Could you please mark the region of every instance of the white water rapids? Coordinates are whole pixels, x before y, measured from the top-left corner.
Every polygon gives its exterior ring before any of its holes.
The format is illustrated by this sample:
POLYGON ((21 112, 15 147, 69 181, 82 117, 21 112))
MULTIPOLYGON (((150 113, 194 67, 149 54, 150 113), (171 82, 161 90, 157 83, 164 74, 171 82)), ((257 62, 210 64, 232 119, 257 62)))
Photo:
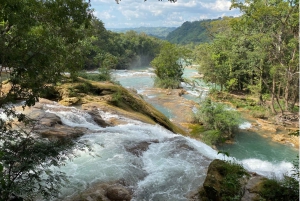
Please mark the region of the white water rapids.
MULTIPOLYGON (((80 140, 87 140, 92 144, 93 152, 78 152, 80 156, 69 162, 59 170, 66 172, 70 179, 70 184, 62 190, 62 198, 78 193, 96 182, 104 182, 122 180, 133 190, 133 201, 140 201, 144 200, 151 201, 179 201, 188 200, 189 193, 196 190, 203 184, 209 163, 216 158, 224 159, 223 155, 217 155, 217 152, 210 147, 199 141, 186 137, 180 135, 174 134, 158 125, 151 125, 128 119, 127 118, 99 111, 101 116, 106 120, 113 118, 121 118, 127 122, 126 124, 117 126, 104 128, 100 127, 93 122, 91 116, 83 111, 74 108, 70 108, 56 105, 49 105, 47 112, 54 113, 59 116, 64 124, 74 127, 86 127, 90 129, 89 133, 81 137, 80 140), (149 142, 149 146, 147 150, 138 154, 127 151, 143 142, 149 142)), ((292 164, 288 162, 280 162, 277 164, 253 158, 238 161, 247 169, 269 177, 280 177, 291 170, 292 164)))

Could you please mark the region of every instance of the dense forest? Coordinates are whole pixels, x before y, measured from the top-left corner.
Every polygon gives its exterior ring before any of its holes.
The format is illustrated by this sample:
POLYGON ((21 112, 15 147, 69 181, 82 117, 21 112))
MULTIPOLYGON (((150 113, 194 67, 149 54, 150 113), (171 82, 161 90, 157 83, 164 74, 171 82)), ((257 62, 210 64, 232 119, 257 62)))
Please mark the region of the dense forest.
POLYGON ((266 100, 271 101, 270 108, 273 113, 288 111, 293 111, 294 107, 299 101, 299 18, 299 5, 298 1, 274 1, 267 3, 261 1, 253 3, 249 6, 239 1, 233 1, 232 7, 240 9, 243 14, 241 17, 233 18, 225 17, 221 20, 211 22, 207 29, 208 33, 214 40, 210 43, 201 44, 195 48, 195 58, 200 65, 199 72, 203 74, 206 81, 219 85, 222 90, 226 90, 231 92, 240 91, 247 93, 255 94, 258 100, 259 104, 264 105, 266 100))
POLYGON ((184 45, 191 43, 197 44, 211 41, 206 31, 208 22, 214 21, 216 20, 212 20, 208 19, 210 20, 205 20, 190 22, 189 21, 185 22, 179 27, 173 31, 168 34, 166 38, 169 42, 177 44, 184 45))
POLYGON ((139 33, 131 31, 124 33, 116 33, 109 31, 105 29, 103 24, 99 19, 95 19, 91 22, 93 26, 89 29, 93 33, 89 40, 89 45, 87 50, 87 54, 84 66, 85 69, 93 69, 98 68, 108 63, 109 63, 110 69, 128 69, 129 67, 142 66, 149 65, 150 61, 154 58, 158 51, 161 43, 159 39, 149 36, 144 33, 139 33))
POLYGON ((169 33, 175 30, 177 28, 175 27, 139 27, 137 28, 106 28, 109 30, 118 33, 125 33, 129 31, 134 31, 138 33, 144 33, 150 36, 152 36, 161 39, 165 39, 169 33))

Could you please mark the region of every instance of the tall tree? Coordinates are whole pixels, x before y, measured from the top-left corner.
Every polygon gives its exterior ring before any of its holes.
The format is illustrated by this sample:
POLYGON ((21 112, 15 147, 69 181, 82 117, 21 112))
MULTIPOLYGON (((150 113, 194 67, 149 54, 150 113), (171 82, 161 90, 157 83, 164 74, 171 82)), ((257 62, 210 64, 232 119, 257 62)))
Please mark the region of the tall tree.
POLYGON ((295 92, 299 90, 299 42, 298 38, 299 34, 299 0, 290 0, 286 1, 280 0, 251 0, 245 1, 232 0, 232 8, 239 8, 243 14, 240 21, 236 25, 234 29, 247 36, 250 41, 253 45, 253 50, 251 54, 255 54, 256 60, 252 67, 258 71, 261 81, 268 89, 272 95, 272 107, 275 113, 274 100, 275 98, 283 113, 282 107, 279 101, 281 95, 283 96, 285 104, 284 105, 285 110, 289 110, 295 104, 295 100, 299 100, 299 92, 295 92), (276 91, 282 91, 278 95, 276 91))
POLYGON ((183 71, 185 67, 189 62, 188 60, 190 56, 189 57, 190 52, 186 49, 177 46, 168 42, 165 42, 162 46, 161 50, 157 57, 155 57, 152 61, 150 65, 154 67, 156 76, 155 83, 158 87, 167 88, 179 88, 182 80, 183 71))
MULTIPOLYGON (((41 93, 46 90, 51 83, 56 83, 61 77, 63 72, 67 71, 72 73, 82 67, 84 52, 81 48, 86 46, 85 41, 86 34, 85 29, 90 23, 92 15, 89 2, 78 0, 30 0, 26 1, 12 0, 3 0, 0 4, 0 77, 6 74, 11 87, 7 93, 3 92, 2 78, 0 85, 0 107, 5 114, 10 117, 15 117, 27 125, 28 121, 24 114, 18 113, 8 103, 21 99, 25 100, 24 106, 30 106, 34 105, 41 93)), ((51 171, 50 165, 59 166, 65 161, 68 154, 67 149, 75 144, 71 141, 67 142, 42 139, 24 130, 13 130, 6 118, 0 118, 0 201, 30 199, 39 194, 48 200, 57 194, 63 179, 63 174, 51 171)))

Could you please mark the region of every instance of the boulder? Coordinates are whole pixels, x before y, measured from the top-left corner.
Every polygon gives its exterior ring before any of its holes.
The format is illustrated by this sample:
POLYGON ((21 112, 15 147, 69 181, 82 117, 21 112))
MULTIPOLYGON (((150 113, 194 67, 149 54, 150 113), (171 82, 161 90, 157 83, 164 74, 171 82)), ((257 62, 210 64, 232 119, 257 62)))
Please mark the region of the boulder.
POLYGON ((78 194, 68 198, 62 199, 65 201, 130 201, 132 198, 132 193, 128 188, 121 184, 120 185, 120 181, 115 181, 117 182, 108 182, 92 184, 90 187, 82 192, 79 192, 78 194))
POLYGON ((193 201, 220 201, 227 200, 231 198, 237 199, 237 194, 231 194, 231 191, 224 200, 224 193, 228 192, 229 184, 233 185, 232 181, 226 184, 225 179, 226 175, 229 175, 231 179, 235 178, 239 185, 235 185, 240 187, 237 192, 238 194, 238 200, 244 201, 248 201, 261 200, 260 194, 261 186, 262 182, 266 180, 266 178, 255 173, 251 172, 247 172, 244 170, 240 170, 236 169, 236 167, 226 164, 227 162, 218 159, 214 159, 209 166, 205 181, 204 181, 203 185, 199 190, 196 195, 193 195, 193 201), (233 176, 238 173, 238 177, 233 176))
POLYGON ((141 156, 142 155, 144 151, 148 150, 150 144, 154 143, 158 143, 158 140, 153 140, 155 141, 144 141, 139 143, 132 146, 129 146, 125 147, 126 151, 127 151, 137 156, 141 156))
POLYGON ((259 200, 259 191, 256 190, 259 185, 265 180, 265 178, 261 176, 254 173, 252 173, 250 178, 247 182, 245 186, 245 192, 241 200, 242 201, 259 200))
POLYGON ((221 175, 222 169, 225 163, 224 161, 217 159, 212 162, 211 163, 209 166, 206 178, 203 185, 203 188, 205 196, 206 197, 210 200, 217 201, 222 201, 220 193, 221 191, 221 182, 223 178, 223 175, 221 175))
POLYGON ((93 121, 99 125, 99 126, 103 127, 112 126, 109 123, 105 122, 99 113, 100 112, 96 109, 98 108, 93 108, 93 107, 91 108, 85 108, 86 111, 87 109, 87 113, 91 115, 93 119, 93 121))
POLYGON ((116 186, 111 186, 106 190, 106 194, 107 198, 108 198, 112 201, 129 201, 131 200, 131 196, 129 191, 125 188, 123 186, 119 186, 120 185, 116 186))
POLYGON ((85 128, 75 128, 63 125, 55 125, 51 127, 46 127, 38 126, 34 128, 34 132, 38 133, 39 134, 44 137, 55 137, 59 138, 66 137, 76 138, 81 136, 89 129, 85 128))

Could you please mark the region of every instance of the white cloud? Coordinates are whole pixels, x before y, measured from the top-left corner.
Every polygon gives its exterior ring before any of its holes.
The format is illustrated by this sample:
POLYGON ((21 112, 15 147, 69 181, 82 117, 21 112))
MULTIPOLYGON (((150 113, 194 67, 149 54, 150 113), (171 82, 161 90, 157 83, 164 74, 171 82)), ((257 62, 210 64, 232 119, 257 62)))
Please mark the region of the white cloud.
POLYGON ((116 17, 116 16, 111 13, 113 11, 108 11, 100 12, 94 11, 94 15, 100 19, 103 20, 110 20, 116 17))
POLYGON ((200 2, 201 5, 205 8, 217 11, 228 11, 231 5, 231 2, 227 0, 218 0, 214 3, 204 3, 200 2))
POLYGON ((212 2, 211 0, 179 0, 175 3, 171 3, 166 0, 161 1, 155 0, 147 0, 145 3, 144 0, 121 0, 118 5, 114 0, 91 0, 92 7, 95 9, 95 15, 101 20, 102 20, 107 28, 122 28, 129 27, 152 26, 179 26, 186 21, 192 21, 204 19, 215 19, 222 16, 238 16, 238 11, 234 9, 230 11, 229 8, 231 4, 229 0, 216 0, 212 2))

